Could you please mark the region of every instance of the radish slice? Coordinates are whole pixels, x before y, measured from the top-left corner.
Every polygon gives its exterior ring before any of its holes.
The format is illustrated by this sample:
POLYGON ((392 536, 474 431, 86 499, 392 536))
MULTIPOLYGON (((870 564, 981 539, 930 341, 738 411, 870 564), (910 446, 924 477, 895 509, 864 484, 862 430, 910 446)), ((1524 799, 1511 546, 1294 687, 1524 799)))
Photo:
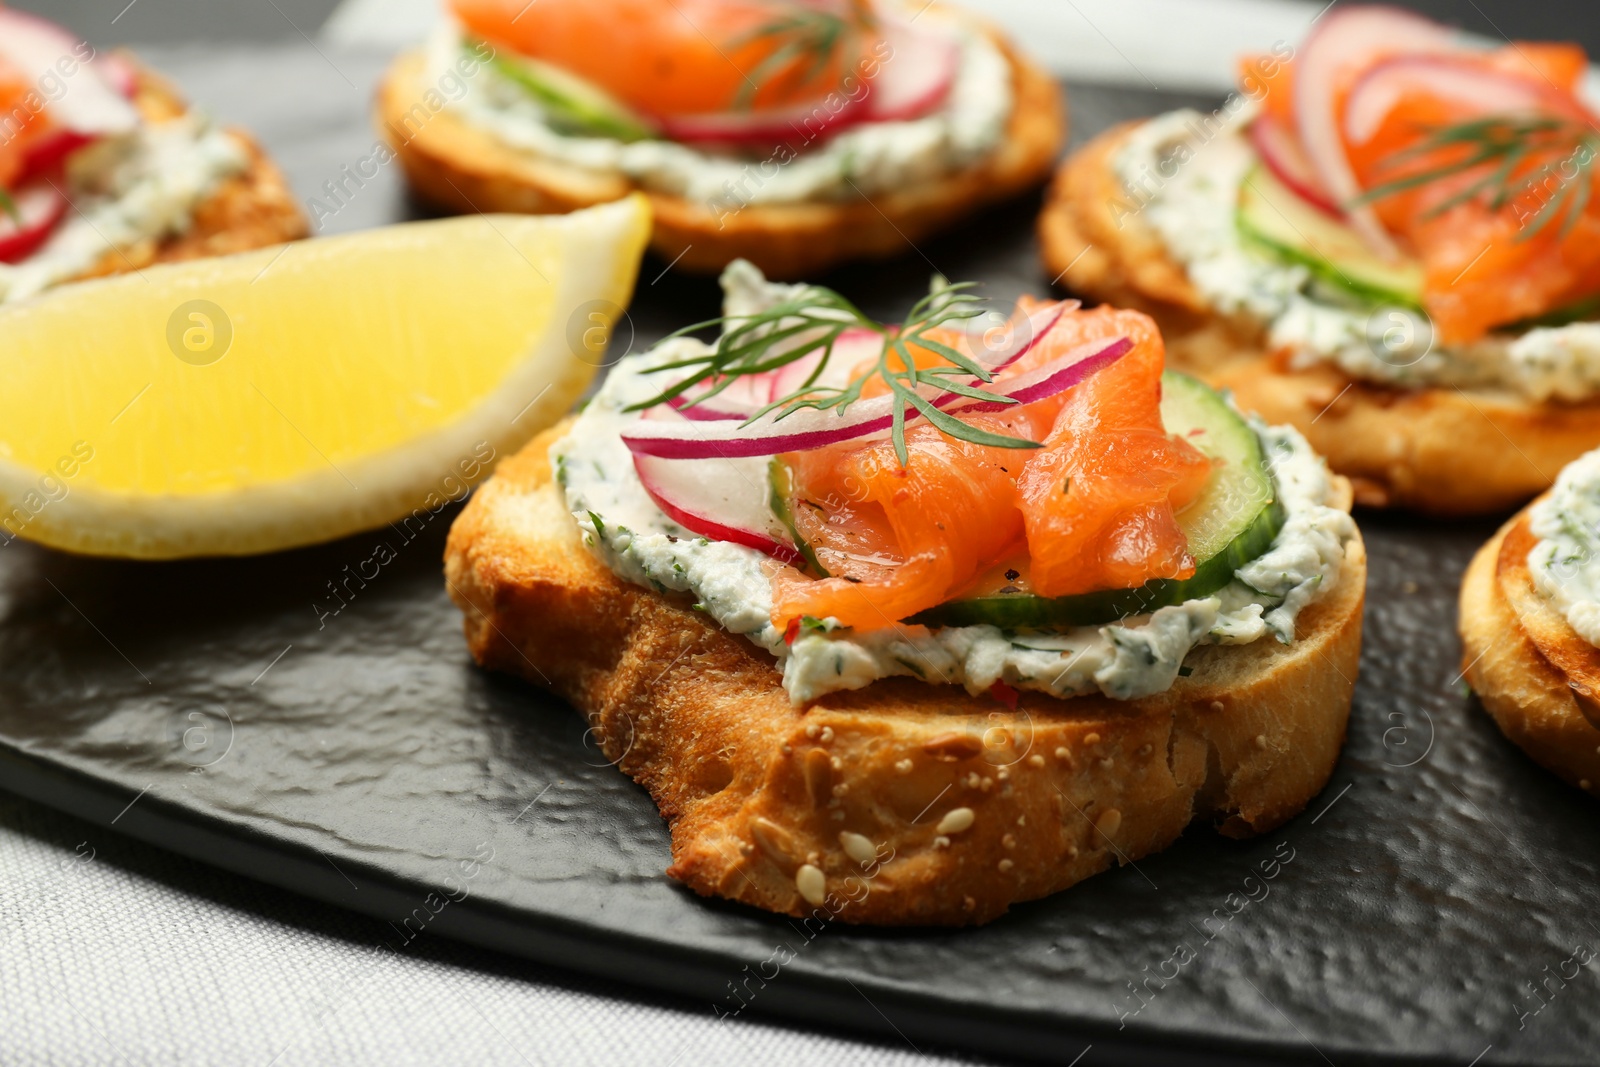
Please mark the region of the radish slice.
POLYGON ((15 264, 26 258, 41 246, 64 217, 69 207, 68 199, 53 187, 47 184, 26 187, 12 196, 21 224, 6 213, 0 211, 0 263, 15 264))
POLYGON ((95 61, 105 81, 117 92, 130 100, 137 95, 139 84, 139 77, 136 69, 124 56, 113 53, 97 57, 95 61))
POLYGON ((1308 203, 1330 216, 1341 219, 1344 214, 1324 190, 1310 161, 1292 133, 1270 114, 1264 112, 1248 127, 1251 141, 1264 165, 1284 185, 1308 203))
MULTIPOLYGON (((775 411, 748 425, 733 426, 725 422, 690 425, 642 420, 620 436, 634 454, 673 459, 768 456, 791 451, 807 451, 885 431, 892 427, 896 399, 891 393, 851 404, 843 414, 804 408, 780 419, 775 411)), ((986 387, 983 391, 1029 404, 1065 390, 1124 355, 1132 346, 1126 337, 1086 344, 1060 357, 1035 372, 986 387)), ((922 395, 934 406, 959 410, 995 410, 1015 406, 994 401, 981 401, 928 387, 922 395)), ((909 406, 904 414, 908 422, 921 416, 909 406)))
MULTIPOLYGON (((764 458, 709 458, 694 460, 664 459, 646 455, 634 455, 634 465, 646 492, 667 516, 691 532, 715 540, 731 542, 756 549, 783 562, 799 565, 802 558, 769 504, 768 460, 764 458)), ((679 417, 657 409, 646 416, 653 422, 671 426, 679 417)))
POLYGON ((1345 108, 1343 134, 1350 145, 1363 145, 1377 135, 1389 113, 1409 94, 1420 91, 1460 106, 1475 114, 1548 114, 1554 110, 1570 113, 1575 110, 1538 82, 1444 57, 1421 57, 1407 56, 1384 61, 1367 72, 1352 90, 1345 108))
POLYGON ((30 139, 26 146, 19 183, 25 183, 30 179, 57 171, 72 153, 99 140, 96 136, 65 129, 53 129, 36 139, 30 139))
POLYGON ((838 132, 861 121, 867 113, 866 102, 870 93, 853 100, 839 91, 817 102, 778 109, 734 111, 695 115, 655 116, 655 120, 668 139, 679 142, 765 148, 785 144, 803 145, 838 132))
MULTIPOLYGON (((1419 55, 1448 53, 1455 47, 1455 36, 1443 26, 1400 9, 1378 6, 1356 6, 1335 9, 1323 16, 1307 38, 1296 61, 1294 104, 1298 136, 1314 172, 1321 176, 1323 186, 1336 203, 1349 206, 1362 192, 1347 155, 1340 126, 1341 92, 1362 69, 1386 55, 1401 53, 1419 55)), ((1353 205, 1345 208, 1352 225, 1382 254, 1396 258, 1400 252, 1369 205, 1353 205)))
POLYGON ((909 23, 886 20, 883 24, 884 39, 892 50, 876 77, 868 82, 865 122, 906 121, 922 117, 940 107, 949 96, 960 67, 961 52, 959 42, 952 36, 932 28, 918 27, 909 23))
POLYGON ((0 8, 0 58, 26 76, 34 86, 63 83, 66 90, 46 105, 53 124, 82 134, 103 135, 126 133, 139 125, 139 115, 130 102, 101 75, 99 64, 80 59, 81 42, 66 30, 52 23, 15 10, 0 8), (65 76, 58 64, 67 59, 79 68, 72 76, 65 76))
POLYGON ((695 460, 673 460, 635 454, 634 463, 644 489, 664 514, 687 530, 709 539, 747 546, 788 564, 800 565, 803 559, 793 544, 779 539, 775 520, 765 499, 767 459, 695 460))

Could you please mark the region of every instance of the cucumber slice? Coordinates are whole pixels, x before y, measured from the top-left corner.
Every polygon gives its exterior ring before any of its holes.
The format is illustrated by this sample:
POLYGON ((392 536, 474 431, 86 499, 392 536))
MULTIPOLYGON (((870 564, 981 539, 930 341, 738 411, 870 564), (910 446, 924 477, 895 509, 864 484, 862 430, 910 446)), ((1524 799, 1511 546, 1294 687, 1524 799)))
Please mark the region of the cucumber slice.
POLYGON ((659 135, 650 123, 631 109, 597 87, 554 66, 523 56, 511 56, 500 52, 491 61, 492 66, 502 75, 532 96, 542 108, 551 127, 562 133, 597 136, 625 142, 654 139, 659 135))
POLYGON ((1424 280, 1422 265, 1410 259, 1392 263, 1375 253, 1357 231, 1317 209, 1293 192, 1262 165, 1253 167, 1240 187, 1235 226, 1247 244, 1285 261, 1307 266, 1320 282, 1367 302, 1421 309, 1424 280))
POLYGON ((1163 377, 1162 417, 1168 431, 1183 436, 1218 464, 1201 495, 1177 516, 1198 566, 1190 579, 1157 579, 1135 589, 1108 590, 1061 598, 1043 598, 1028 593, 1024 563, 1005 566, 1006 585, 997 592, 955 600, 912 617, 908 622, 930 626, 994 625, 1003 629, 1039 629, 1102 624, 1214 594, 1232 582, 1235 570, 1266 552, 1286 520, 1257 435, 1220 395, 1192 377, 1168 370, 1163 377))

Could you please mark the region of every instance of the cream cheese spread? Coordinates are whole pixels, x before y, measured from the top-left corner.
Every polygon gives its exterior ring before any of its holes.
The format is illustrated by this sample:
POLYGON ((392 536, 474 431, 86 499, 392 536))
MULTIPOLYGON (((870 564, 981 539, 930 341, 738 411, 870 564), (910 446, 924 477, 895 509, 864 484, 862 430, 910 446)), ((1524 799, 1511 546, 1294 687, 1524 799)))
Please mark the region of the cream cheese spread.
MULTIPOLYGON (((884 676, 910 676, 984 692, 998 682, 1064 697, 1096 692, 1124 700, 1165 691, 1179 675, 1185 656, 1199 644, 1243 644, 1269 636, 1290 643, 1297 613, 1337 584, 1356 528, 1348 514, 1332 505, 1332 483, 1324 463, 1294 429, 1254 424, 1288 519, 1268 551, 1236 572, 1236 580, 1217 594, 1104 626, 1052 632, 1014 632, 988 626, 929 628, 904 624, 865 633, 839 628, 830 620, 803 630, 790 645, 770 619, 773 599, 769 575, 782 565, 753 549, 698 537, 664 516, 644 490, 620 433, 637 415, 622 410, 661 391, 648 369, 704 347, 694 339, 679 339, 620 362, 566 436, 551 446, 552 465, 586 543, 617 575, 647 588, 694 594, 698 607, 731 633, 742 634, 777 658, 791 700, 802 705, 833 691, 861 688, 884 676)), ((749 264, 735 263, 724 278, 729 314, 744 314, 782 299, 793 287, 765 285, 749 264)))
POLYGON ((1587 642, 1600 648, 1600 450, 1586 454, 1563 470, 1550 493, 1532 507, 1529 527, 1538 540, 1527 561, 1537 590, 1560 610, 1574 630, 1587 642))
POLYGON ((167 121, 143 124, 129 135, 105 141, 78 152, 71 160, 65 190, 73 202, 61 224, 36 252, 18 264, 0 266, 0 302, 24 299, 93 269, 110 252, 131 247, 146 239, 161 239, 187 231, 197 206, 210 197, 222 181, 247 169, 249 160, 242 146, 231 136, 192 112, 167 121))
MULTIPOLYGON (((624 141, 556 132, 535 98, 489 64, 445 106, 465 122, 490 132, 506 145, 596 171, 621 174, 648 190, 706 203, 713 210, 731 210, 752 203, 770 204, 856 198, 940 178, 974 163, 1000 144, 1015 103, 1010 61, 986 35, 944 13, 930 10, 920 17, 928 22, 941 21, 961 42, 959 69, 945 105, 931 114, 914 120, 861 123, 820 142, 762 158, 698 148, 668 140, 624 141)), ((453 72, 465 45, 460 27, 450 26, 438 31, 430 45, 429 67, 438 79, 453 72)), ((891 70, 895 56, 884 57, 881 70, 891 70)))
POLYGON ((1328 360, 1355 378, 1395 385, 1429 385, 1508 390, 1534 401, 1591 399, 1600 391, 1600 323, 1581 323, 1492 336, 1470 345, 1434 348, 1418 358, 1410 345, 1401 359, 1377 341, 1390 327, 1391 310, 1364 303, 1318 286, 1308 268, 1284 263, 1246 245, 1234 222, 1240 186, 1259 158, 1243 132, 1252 114, 1243 109, 1218 128, 1217 118, 1186 109, 1161 116, 1138 126, 1113 163, 1130 195, 1128 210, 1114 209, 1120 220, 1132 215, 1153 228, 1204 298, 1224 314, 1245 316, 1264 325, 1272 348, 1290 350, 1301 363, 1328 360))

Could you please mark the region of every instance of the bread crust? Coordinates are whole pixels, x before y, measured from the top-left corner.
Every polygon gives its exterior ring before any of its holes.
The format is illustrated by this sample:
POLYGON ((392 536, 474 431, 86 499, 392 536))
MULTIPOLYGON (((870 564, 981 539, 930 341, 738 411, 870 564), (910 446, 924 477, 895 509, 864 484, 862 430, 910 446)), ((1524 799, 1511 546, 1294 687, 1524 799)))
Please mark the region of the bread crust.
MULTIPOLYGON (((947 177, 845 202, 749 205, 734 212, 718 212, 711 204, 646 190, 655 216, 652 248, 662 257, 691 272, 717 272, 737 257, 752 261, 770 278, 797 280, 815 276, 844 261, 890 257, 984 205, 1009 198, 1045 181, 1066 137, 1066 114, 1058 83, 995 35, 1013 67, 1016 105, 1001 145, 978 163, 947 177)), ((596 171, 513 148, 443 109, 414 124, 406 121, 426 92, 424 55, 414 51, 395 60, 378 89, 376 110, 378 127, 396 153, 414 190, 426 200, 454 212, 560 213, 618 199, 639 187, 621 174, 596 171)))
POLYGON ((1359 504, 1408 508, 1439 515, 1486 514, 1511 508, 1549 487, 1563 466, 1600 444, 1600 399, 1583 403, 1531 402, 1504 391, 1439 388, 1399 389, 1356 380, 1330 364, 1291 370, 1286 352, 1271 350, 1265 331, 1254 321, 1213 311, 1153 230, 1136 215, 1117 216, 1112 205, 1124 199, 1111 159, 1139 123, 1128 123, 1101 134, 1063 164, 1053 181, 1038 229, 1047 269, 1070 289, 1102 301, 1146 311, 1160 323, 1170 361, 1234 392, 1241 406, 1272 422, 1294 424, 1333 468, 1351 479, 1359 504))
MULTIPOLYGON (((182 233, 160 238, 147 238, 132 246, 107 252, 94 267, 72 280, 78 280, 137 271, 152 265, 233 254, 304 238, 309 232, 308 223, 283 174, 248 132, 230 127, 226 133, 241 145, 249 160, 246 170, 223 181, 212 194, 195 208, 190 226, 182 233)), ((137 79, 134 103, 147 122, 160 122, 178 118, 189 108, 174 84, 137 61, 131 54, 122 51, 121 56, 135 72, 137 79)))
POLYGON ((1592 681, 1600 672, 1600 652, 1573 631, 1562 615, 1535 590, 1527 563, 1528 553, 1535 543, 1527 509, 1514 516, 1478 551, 1466 574, 1460 595, 1459 626, 1463 644, 1463 674, 1506 737, 1567 782, 1594 794, 1600 775, 1600 706, 1594 705, 1592 681))
POLYGON ((552 428, 502 465, 454 523, 446 553, 446 575, 476 661, 549 687, 585 714, 612 760, 649 790, 671 827, 673 862, 668 873, 704 896, 722 896, 773 911, 875 924, 970 924, 991 921, 1012 904, 1058 891, 1117 862, 1133 862, 1170 844, 1195 818, 1215 818, 1224 834, 1241 837, 1269 830, 1296 814, 1325 785, 1342 747, 1359 656, 1366 556, 1358 538, 1337 589, 1302 614, 1298 642, 1199 648, 1187 661, 1194 671, 1165 694, 1126 703, 1092 695, 1066 700, 1025 692, 1014 710, 954 686, 888 678, 860 691, 831 694, 803 711, 792 707, 770 655, 720 628, 680 596, 661 595, 619 580, 586 549, 549 471, 548 448, 567 429, 552 428), (795 876, 805 862, 821 869, 828 897, 820 906, 801 897, 795 876), (869 840, 878 860, 865 869, 844 850, 841 831, 869 840), (939 834, 939 823, 958 807, 974 812, 970 828, 939 834))

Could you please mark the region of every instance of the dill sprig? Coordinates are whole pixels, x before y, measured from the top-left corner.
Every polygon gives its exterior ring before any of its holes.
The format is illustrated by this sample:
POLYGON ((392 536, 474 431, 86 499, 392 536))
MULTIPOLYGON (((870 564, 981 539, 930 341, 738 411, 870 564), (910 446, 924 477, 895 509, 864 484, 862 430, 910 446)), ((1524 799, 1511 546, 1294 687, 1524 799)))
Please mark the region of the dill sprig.
POLYGON ((717 395, 743 376, 766 374, 820 352, 816 367, 796 389, 749 415, 745 426, 775 411, 779 420, 805 408, 844 413, 860 398, 867 381, 880 379, 895 398, 891 436, 902 468, 910 461, 904 436, 907 409, 914 410, 947 436, 980 445, 1022 449, 1042 447, 1038 442, 994 433, 960 420, 934 406, 918 387, 926 386, 985 401, 1016 402, 976 388, 971 381, 992 382, 993 374, 966 354, 929 335, 933 331, 975 319, 987 311, 972 293, 974 283, 951 283, 937 276, 928 295, 917 302, 900 325, 879 324, 834 290, 812 285, 757 315, 724 317, 690 325, 672 334, 668 341, 714 327, 724 330, 711 351, 651 368, 652 373, 687 371, 685 376, 656 396, 627 408, 634 412, 666 403, 702 386, 696 404, 717 395), (822 384, 823 374, 834 357, 836 344, 845 331, 865 329, 885 338, 875 365, 845 386, 822 384), (945 362, 918 368, 912 348, 934 354, 945 362))
MULTIPOLYGON (((1551 197, 1529 221, 1517 240, 1531 239, 1560 217, 1563 240, 1588 209, 1595 159, 1600 153, 1600 132, 1583 123, 1561 118, 1492 116, 1434 129, 1422 141, 1389 155, 1381 164, 1383 171, 1397 171, 1434 152, 1458 150, 1449 161, 1405 173, 1364 193, 1354 203, 1368 203, 1476 170, 1485 172, 1479 179, 1431 209, 1425 217, 1432 218, 1475 199, 1482 200, 1494 211, 1502 210, 1519 191, 1530 187, 1528 182, 1512 183, 1522 165, 1559 155, 1572 160, 1575 172, 1570 178, 1562 174, 1551 197)), ((1548 171, 1548 164, 1533 172, 1537 175, 1548 171)))
POLYGON ((746 34, 728 43, 729 49, 737 49, 759 42, 771 42, 775 47, 749 73, 734 102, 736 107, 749 107, 769 77, 785 75, 804 85, 821 76, 859 32, 876 24, 869 0, 852 0, 847 15, 804 0, 778 0, 785 11, 746 34))

